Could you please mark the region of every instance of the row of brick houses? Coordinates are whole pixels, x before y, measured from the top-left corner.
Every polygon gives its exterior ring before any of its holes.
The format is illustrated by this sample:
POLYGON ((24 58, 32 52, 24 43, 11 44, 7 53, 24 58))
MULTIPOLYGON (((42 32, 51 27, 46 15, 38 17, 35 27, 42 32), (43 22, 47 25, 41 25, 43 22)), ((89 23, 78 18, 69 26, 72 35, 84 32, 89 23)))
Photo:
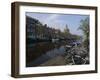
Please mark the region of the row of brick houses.
POLYGON ((50 27, 46 24, 43 25, 40 21, 34 18, 32 18, 28 16, 26 16, 26 28, 27 34, 27 38, 36 39, 41 39, 48 40, 57 38, 62 39, 64 39, 66 36, 58 29, 52 28, 50 27))

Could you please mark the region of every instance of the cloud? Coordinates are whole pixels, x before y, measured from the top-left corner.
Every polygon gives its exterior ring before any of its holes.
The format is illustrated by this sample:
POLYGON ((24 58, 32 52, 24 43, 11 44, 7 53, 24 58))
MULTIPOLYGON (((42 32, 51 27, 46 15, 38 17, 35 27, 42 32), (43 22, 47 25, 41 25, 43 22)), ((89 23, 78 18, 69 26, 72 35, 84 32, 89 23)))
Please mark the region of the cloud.
POLYGON ((46 24, 48 24, 48 26, 53 28, 63 30, 63 28, 62 28, 64 24, 63 25, 63 20, 58 19, 61 17, 61 16, 57 14, 49 14, 49 16, 44 19, 43 20, 42 22, 46 24))
POLYGON ((50 15, 42 21, 45 23, 49 23, 49 22, 57 20, 57 18, 60 16, 56 14, 50 14, 50 15))

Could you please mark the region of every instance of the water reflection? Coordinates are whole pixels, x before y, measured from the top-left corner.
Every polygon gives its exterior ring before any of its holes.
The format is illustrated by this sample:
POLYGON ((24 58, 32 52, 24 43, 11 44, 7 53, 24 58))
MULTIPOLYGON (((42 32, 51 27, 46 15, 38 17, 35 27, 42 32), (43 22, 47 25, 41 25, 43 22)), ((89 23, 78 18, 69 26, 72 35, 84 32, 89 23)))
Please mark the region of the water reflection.
POLYGON ((67 44, 64 42, 53 43, 51 42, 40 42, 42 43, 38 43, 27 45, 27 48, 26 53, 27 51, 26 56, 27 56, 26 59, 26 67, 40 66, 38 65, 42 64, 47 61, 53 58, 56 58, 57 56, 64 55, 65 51, 65 47, 63 47, 67 44))

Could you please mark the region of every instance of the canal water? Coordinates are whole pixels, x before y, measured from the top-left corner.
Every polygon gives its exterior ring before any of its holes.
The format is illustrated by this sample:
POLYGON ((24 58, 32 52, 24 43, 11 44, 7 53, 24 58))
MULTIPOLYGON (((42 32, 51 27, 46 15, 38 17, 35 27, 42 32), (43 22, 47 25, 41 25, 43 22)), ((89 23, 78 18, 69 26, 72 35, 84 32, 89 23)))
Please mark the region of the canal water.
MULTIPOLYGON (((26 49, 27 47, 26 54, 26 67, 30 67, 39 66, 39 65, 44 63, 49 60, 57 57, 58 56, 62 56, 66 53, 65 46, 67 43, 63 42, 54 43, 52 42, 39 42, 41 43, 36 43, 27 45, 26 49)), ((44 65, 47 66, 49 65, 44 65)))

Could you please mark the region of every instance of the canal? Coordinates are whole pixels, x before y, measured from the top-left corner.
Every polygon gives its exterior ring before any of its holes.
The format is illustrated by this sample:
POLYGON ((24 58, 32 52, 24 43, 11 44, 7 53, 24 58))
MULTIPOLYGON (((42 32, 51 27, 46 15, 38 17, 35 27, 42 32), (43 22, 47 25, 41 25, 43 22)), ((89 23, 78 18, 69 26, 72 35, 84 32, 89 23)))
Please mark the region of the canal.
MULTIPOLYGON (((26 51, 26 67, 30 67, 39 66, 42 64, 43 64, 48 61, 53 59, 59 56, 62 56, 66 53, 65 46, 66 45, 68 44, 64 41, 59 41, 61 42, 40 42, 32 44, 29 44, 25 47, 27 48, 26 51)), ((44 65, 47 66, 48 66, 48 64, 44 65)), ((60 65, 60 63, 57 64, 60 65)))

